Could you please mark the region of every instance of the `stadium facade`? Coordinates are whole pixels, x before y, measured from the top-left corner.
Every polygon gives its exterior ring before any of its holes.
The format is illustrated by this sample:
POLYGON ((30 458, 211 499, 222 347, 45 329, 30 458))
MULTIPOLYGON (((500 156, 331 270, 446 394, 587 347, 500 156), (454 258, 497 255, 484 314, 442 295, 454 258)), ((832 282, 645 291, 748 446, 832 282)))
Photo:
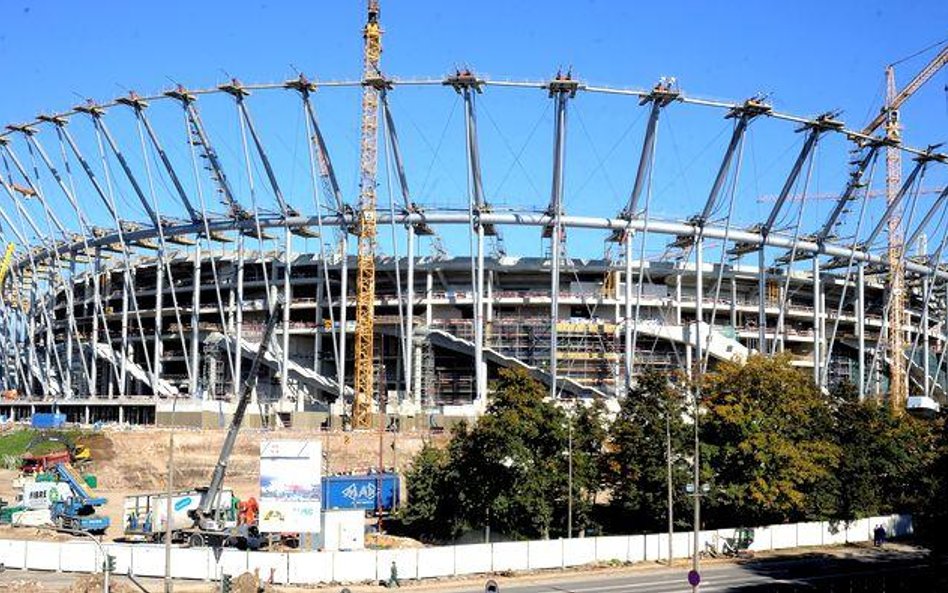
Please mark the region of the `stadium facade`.
MULTIPOLYGON (((948 272, 941 261, 947 235, 941 224, 948 188, 931 201, 918 190, 921 177, 941 174, 948 157, 850 130, 831 113, 809 118, 777 113, 758 98, 734 103, 688 98, 664 81, 644 91, 589 86, 561 76, 544 83, 491 82, 466 73, 441 81, 386 81, 388 91, 404 86, 445 88, 463 99, 468 208, 441 208, 414 202, 385 92, 380 103, 384 127, 379 133, 402 203, 373 215, 380 228, 391 228, 396 257, 376 256, 374 341, 379 405, 399 416, 470 416, 484 410, 492 380, 502 368, 521 367, 548 386, 552 398, 621 398, 640 373, 649 368, 678 369, 694 375, 723 361, 784 352, 824 390, 848 381, 862 398, 889 393, 895 367, 911 408, 933 411, 944 398, 948 272), (544 94, 554 105, 551 199, 547 208, 492 207, 483 193, 474 96, 499 87, 544 94), (629 201, 619 213, 567 212, 563 200, 568 105, 586 93, 634 101, 648 113, 629 201), (732 129, 699 213, 664 217, 648 209, 656 127, 662 112, 687 107, 716 111, 732 129), (745 131, 760 118, 788 126, 803 141, 764 220, 746 225, 747 209, 733 203, 745 131), (802 215, 816 145, 834 138, 850 155, 830 212, 816 220, 802 215), (912 157, 911 172, 882 210, 867 207, 873 169, 886 149, 912 157), (544 256, 508 255, 486 243, 512 228, 542 237, 544 256), (417 238, 438 233, 468 237, 469 254, 421 256, 417 238), (577 231, 611 245, 609 260, 570 257, 565 237, 577 231), (886 232, 901 242, 897 250, 881 244, 886 232), (804 198, 791 195, 802 184, 804 198)), ((292 423, 295 413, 346 413, 351 397, 357 259, 350 254, 360 218, 341 190, 309 96, 318 86, 302 78, 282 84, 245 86, 236 81, 205 91, 173 90, 150 97, 130 96, 9 127, 0 137, 3 160, 2 236, 8 247, 4 263, 0 378, 6 394, 0 413, 59 407, 76 417, 151 421, 160 410, 219 410, 234 398, 255 350, 270 299, 281 294, 287 304, 255 395, 255 408, 292 423), (295 177, 275 163, 250 112, 255 96, 276 94, 302 108, 313 205, 304 213, 286 197, 295 177), (222 157, 199 109, 214 100, 238 112, 240 136, 229 136, 244 154, 222 157), (185 135, 159 124, 169 111, 185 117, 185 135), (142 217, 120 207, 116 194, 135 205, 142 217), (217 196, 222 206, 209 206, 204 193, 217 196), (265 187, 271 205, 258 208, 265 187)), ((361 80, 328 86, 360 88, 361 80)))

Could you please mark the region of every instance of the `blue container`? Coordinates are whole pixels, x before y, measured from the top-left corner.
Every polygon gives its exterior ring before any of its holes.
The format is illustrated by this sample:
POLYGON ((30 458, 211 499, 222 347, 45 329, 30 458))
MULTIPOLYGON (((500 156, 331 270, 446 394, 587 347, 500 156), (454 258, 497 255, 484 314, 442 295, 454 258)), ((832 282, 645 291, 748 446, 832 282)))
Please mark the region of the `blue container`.
POLYGON ((390 511, 398 506, 400 490, 400 479, 398 474, 390 473, 368 474, 322 477, 322 497, 324 510, 341 509, 358 509, 375 511, 379 502, 383 511, 390 511))
POLYGON ((34 413, 31 419, 31 427, 39 429, 49 429, 60 428, 66 424, 66 415, 61 413, 34 413))

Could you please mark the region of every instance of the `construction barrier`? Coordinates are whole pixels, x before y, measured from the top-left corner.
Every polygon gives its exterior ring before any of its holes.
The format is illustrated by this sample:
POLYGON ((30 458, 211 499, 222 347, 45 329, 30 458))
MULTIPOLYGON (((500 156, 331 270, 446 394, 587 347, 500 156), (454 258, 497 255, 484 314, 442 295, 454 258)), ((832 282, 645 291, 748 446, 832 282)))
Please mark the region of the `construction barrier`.
MULTIPOLYGON (((388 580, 395 564, 399 580, 407 580, 537 569, 550 569, 578 566, 600 562, 650 562, 668 559, 668 534, 639 535, 510 542, 407 549, 279 553, 220 550, 218 555, 210 548, 172 548, 171 553, 172 574, 176 579, 217 580, 224 574, 231 575, 257 571, 261 578, 279 584, 304 585, 334 583, 351 583, 388 580)), ((892 515, 858 520, 847 525, 816 522, 777 525, 753 528, 752 551, 760 551, 870 541, 876 525, 882 524, 891 537, 912 534, 912 515, 892 515)), ((5 568, 84 573, 99 572, 104 559, 98 545, 90 541, 59 542, 0 540, 0 562, 5 568)), ((162 577, 165 571, 165 547, 159 544, 102 543, 106 553, 114 557, 116 573, 148 577, 162 577)), ((736 528, 700 532, 699 548, 721 550, 725 542, 737 536, 736 528)), ((675 558, 689 558, 693 548, 693 533, 683 532, 673 534, 672 553, 675 558)))

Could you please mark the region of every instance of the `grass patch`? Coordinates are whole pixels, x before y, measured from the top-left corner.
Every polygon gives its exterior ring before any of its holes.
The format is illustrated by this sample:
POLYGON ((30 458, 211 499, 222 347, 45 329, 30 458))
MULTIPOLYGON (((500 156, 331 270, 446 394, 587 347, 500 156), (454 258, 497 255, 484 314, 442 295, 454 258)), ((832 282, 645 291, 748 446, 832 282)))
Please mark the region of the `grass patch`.
POLYGON ((65 442, 80 443, 86 434, 78 429, 71 429, 63 431, 42 431, 28 428, 12 430, 0 436, 0 458, 7 456, 20 456, 27 452, 38 455, 66 449, 65 442))

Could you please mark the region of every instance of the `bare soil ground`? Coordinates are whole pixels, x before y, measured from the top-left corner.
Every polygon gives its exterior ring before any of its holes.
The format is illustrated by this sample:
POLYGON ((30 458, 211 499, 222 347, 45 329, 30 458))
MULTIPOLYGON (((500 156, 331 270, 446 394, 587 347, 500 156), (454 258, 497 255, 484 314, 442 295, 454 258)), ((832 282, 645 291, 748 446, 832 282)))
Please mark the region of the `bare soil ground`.
MULTIPOLYGON (((167 488, 169 439, 173 433, 169 429, 130 427, 126 428, 108 428, 80 440, 92 449, 92 461, 80 471, 96 475, 99 481, 97 493, 109 499, 101 512, 112 520, 107 539, 121 537, 123 521, 122 512, 124 497, 133 494, 161 492, 167 488)), ((238 437, 234 453, 229 462, 225 486, 233 489, 240 498, 259 496, 259 448, 261 441, 272 439, 306 439, 322 441, 327 473, 358 473, 379 466, 380 441, 378 432, 333 432, 244 430, 238 437)), ((226 431, 221 429, 175 429, 174 434, 174 489, 183 489, 206 485, 217 459, 226 431)), ((381 445, 383 467, 405 470, 428 438, 440 443, 449 438, 442 435, 432 436, 419 433, 398 434, 385 433, 381 445)), ((71 539, 67 536, 37 529, 4 527, 0 527, 0 536, 22 539, 71 539)), ((0 497, 12 502, 15 497, 12 481, 18 473, 11 470, 0 470, 0 497)))

